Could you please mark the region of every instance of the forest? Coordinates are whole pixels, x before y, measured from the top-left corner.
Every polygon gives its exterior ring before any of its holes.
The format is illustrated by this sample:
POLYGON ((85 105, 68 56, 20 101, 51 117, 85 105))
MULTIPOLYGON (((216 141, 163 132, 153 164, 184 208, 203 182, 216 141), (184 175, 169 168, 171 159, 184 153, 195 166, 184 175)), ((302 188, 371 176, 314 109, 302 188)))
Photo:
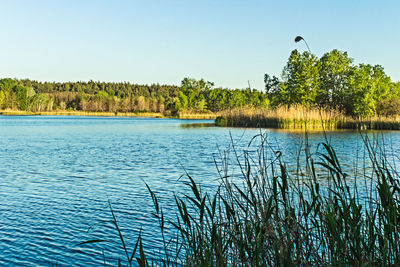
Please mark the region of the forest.
POLYGON ((278 107, 298 105, 309 108, 316 108, 333 109, 352 117, 394 116, 400 114, 400 83, 392 81, 381 65, 360 64, 356 65, 346 52, 333 50, 325 54, 320 58, 307 52, 301 53, 295 49, 290 55, 284 67, 280 78, 268 74, 264 76, 265 90, 258 90, 250 88, 238 89, 216 88, 213 83, 202 79, 184 78, 179 86, 154 84, 150 85, 142 85, 125 82, 116 83, 112 82, 89 81, 67 82, 43 82, 26 79, 18 79, 6 78, 0 79, 0 110, 16 110, 37 112, 44 111, 66 110, 110 112, 157 112, 173 116, 185 111, 196 113, 216 112, 238 108, 274 109, 278 107))
POLYGON ((235 90, 220 88, 213 88, 213 83, 207 81, 188 78, 182 80, 181 86, 152 84, 153 85, 142 85, 127 83, 111 83, 88 81, 90 82, 68 82, 64 83, 52 82, 40 82, 27 79, 21 80, 6 78, 0 80, 0 105, 1 109, 36 111, 69 110, 123 112, 159 112, 170 115, 174 115, 183 110, 189 110, 193 112, 215 112, 232 108, 249 106, 256 107, 268 107, 268 99, 266 94, 255 89, 235 90))

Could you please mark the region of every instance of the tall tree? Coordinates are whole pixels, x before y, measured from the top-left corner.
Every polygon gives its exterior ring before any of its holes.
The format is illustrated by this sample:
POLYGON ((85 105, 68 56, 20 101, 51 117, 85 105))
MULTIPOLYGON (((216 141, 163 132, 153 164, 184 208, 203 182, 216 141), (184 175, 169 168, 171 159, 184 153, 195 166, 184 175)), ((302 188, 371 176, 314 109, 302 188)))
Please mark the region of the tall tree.
POLYGON ((313 55, 307 52, 301 54, 295 49, 291 54, 285 67, 282 74, 283 82, 281 86, 282 98, 285 103, 289 105, 294 104, 300 104, 309 107, 316 103, 316 99, 321 89, 321 81, 319 78, 319 74, 321 67, 320 61, 313 55))
POLYGON ((343 98, 344 94, 348 89, 348 82, 350 73, 352 66, 352 59, 348 57, 347 52, 342 52, 335 49, 330 52, 323 55, 320 60, 321 62, 321 69, 320 73, 321 83, 321 91, 317 98, 318 104, 324 106, 328 106, 335 109, 344 110, 345 103, 343 98))

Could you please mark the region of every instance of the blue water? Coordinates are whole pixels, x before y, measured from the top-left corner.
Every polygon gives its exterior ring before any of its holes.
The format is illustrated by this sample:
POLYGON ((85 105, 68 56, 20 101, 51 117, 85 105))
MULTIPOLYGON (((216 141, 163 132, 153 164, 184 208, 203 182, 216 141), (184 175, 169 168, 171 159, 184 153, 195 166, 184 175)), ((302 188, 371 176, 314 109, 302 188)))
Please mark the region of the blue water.
MULTIPOLYGON (((172 214, 173 194, 187 192, 187 188, 179 178, 186 171, 207 189, 212 191, 218 183, 218 175, 213 159, 219 157, 219 152, 229 147, 232 137, 239 151, 245 148, 252 137, 261 131, 256 129, 241 129, 210 127, 182 127, 187 124, 199 123, 199 121, 186 120, 142 118, 98 117, 30 116, 0 117, 0 265, 37 266, 56 264, 60 266, 103 265, 103 251, 108 263, 115 265, 117 258, 123 257, 118 236, 111 222, 110 201, 129 249, 132 250, 141 227, 146 249, 153 255, 158 253, 161 240, 156 222, 150 213, 154 210, 145 182, 156 192, 164 208, 164 212, 172 214), (91 239, 103 239, 110 242, 97 244, 77 245, 91 239)), ((332 132, 328 137, 345 165, 349 170, 359 163, 354 159, 362 158, 364 151, 359 132, 332 132)), ((282 151, 287 161, 294 160, 303 138, 302 133, 266 130, 270 142, 273 147, 282 151)), ((389 154, 400 155, 400 132, 383 132, 376 135, 384 138, 389 154)), ((313 151, 324 138, 321 133, 309 134, 313 151)), ((207 124, 212 121, 200 121, 207 124)))

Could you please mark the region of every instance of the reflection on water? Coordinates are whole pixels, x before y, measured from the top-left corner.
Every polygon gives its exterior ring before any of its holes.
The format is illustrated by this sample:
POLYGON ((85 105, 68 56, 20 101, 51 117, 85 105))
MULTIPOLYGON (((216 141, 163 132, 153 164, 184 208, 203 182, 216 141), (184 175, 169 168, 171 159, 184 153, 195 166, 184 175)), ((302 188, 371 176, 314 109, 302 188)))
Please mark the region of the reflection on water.
POLYGON ((195 123, 191 122, 193 123, 182 123, 180 126, 184 128, 194 128, 211 127, 215 127, 215 123, 195 123))
MULTIPOLYGON (((199 121, 168 119, 101 117, 0 117, 0 213, 2 217, 0 224, 0 265, 48 265, 54 263, 62 265, 73 265, 102 264, 101 245, 77 246, 80 242, 95 238, 119 242, 112 224, 108 203, 110 199, 129 248, 133 248, 139 229, 143 227, 143 237, 153 252, 157 253, 160 239, 156 222, 150 214, 153 210, 150 197, 144 184, 148 183, 162 202, 166 213, 173 205, 173 193, 186 192, 186 186, 178 179, 186 171, 205 187, 211 190, 218 184, 218 176, 213 158, 219 158, 219 152, 229 147, 232 137, 239 152, 244 149, 255 150, 247 143, 261 130, 211 127, 214 121, 201 121, 204 127, 199 127, 199 121)), ((362 165, 365 150, 358 132, 341 131, 330 133, 327 137, 336 150, 338 156, 345 169, 351 170, 362 165)), ((303 133, 267 130, 269 144, 275 150, 281 151, 286 162, 295 167, 295 161, 304 145, 303 133)), ((396 132, 381 132, 377 135, 382 137, 389 154, 395 157, 400 151, 400 134, 396 132)), ((309 138, 312 152, 316 151, 319 143, 325 140, 323 133, 310 133, 309 138)), ((113 244, 105 254, 111 263, 121 250, 113 244)))

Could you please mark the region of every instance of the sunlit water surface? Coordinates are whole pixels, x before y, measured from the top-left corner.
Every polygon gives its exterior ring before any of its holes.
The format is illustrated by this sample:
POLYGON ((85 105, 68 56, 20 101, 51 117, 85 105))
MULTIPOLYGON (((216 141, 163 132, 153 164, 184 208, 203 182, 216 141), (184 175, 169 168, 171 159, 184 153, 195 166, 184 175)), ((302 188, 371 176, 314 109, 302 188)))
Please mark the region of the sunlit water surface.
MULTIPOLYGON (((183 126, 200 122, 191 120, 159 119, 148 118, 35 116, 0 117, 0 265, 39 266, 57 264, 61 266, 103 265, 103 253, 109 263, 116 264, 116 259, 124 256, 114 227, 110 222, 112 218, 108 200, 111 204, 129 249, 133 249, 140 228, 145 245, 151 256, 158 253, 161 241, 157 224, 151 214, 154 210, 145 182, 156 192, 167 214, 173 216, 173 194, 187 192, 188 188, 179 178, 186 171, 207 190, 213 190, 218 183, 218 174, 213 159, 219 159, 220 152, 229 147, 232 138, 239 152, 246 148, 252 137, 261 131, 256 129, 248 129, 208 127, 187 127, 183 126), (77 245, 90 239, 105 239, 111 243, 77 245)), ((350 131, 329 133, 328 138, 336 150, 339 158, 348 170, 360 165, 365 151, 359 133, 350 131)), ((294 164, 304 136, 298 132, 265 130, 273 148, 282 151, 286 162, 294 164)), ((400 154, 400 134, 396 132, 382 132, 377 135, 384 140, 389 154, 396 156, 400 154)), ((323 133, 310 134, 311 151, 315 152, 318 144, 324 141, 323 133)), ((213 121, 200 121, 207 124, 213 121)))

